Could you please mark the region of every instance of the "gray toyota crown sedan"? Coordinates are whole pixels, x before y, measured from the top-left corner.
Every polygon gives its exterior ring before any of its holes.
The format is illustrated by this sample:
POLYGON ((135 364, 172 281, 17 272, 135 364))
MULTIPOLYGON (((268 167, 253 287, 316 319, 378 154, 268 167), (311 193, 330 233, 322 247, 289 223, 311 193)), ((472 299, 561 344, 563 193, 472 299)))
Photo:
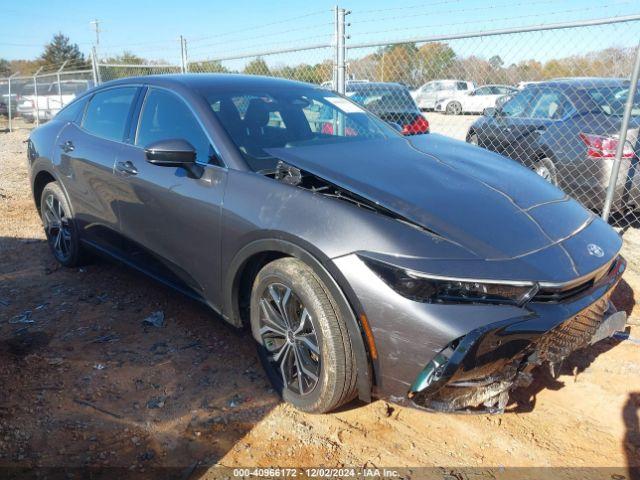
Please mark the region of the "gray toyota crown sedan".
POLYGON ((497 154, 434 134, 408 138, 347 98, 312 85, 265 77, 232 75, 171 75, 117 80, 91 90, 63 109, 53 120, 30 133, 28 155, 33 193, 54 257, 69 268, 86 261, 90 251, 108 255, 210 306, 231 325, 250 328, 267 375, 285 400, 308 412, 327 412, 357 396, 366 401, 376 397, 437 411, 504 411, 512 389, 529 383, 538 366, 557 373, 566 356, 623 328, 627 317, 614 309, 609 299, 625 268, 620 238, 608 225, 534 173, 497 154))

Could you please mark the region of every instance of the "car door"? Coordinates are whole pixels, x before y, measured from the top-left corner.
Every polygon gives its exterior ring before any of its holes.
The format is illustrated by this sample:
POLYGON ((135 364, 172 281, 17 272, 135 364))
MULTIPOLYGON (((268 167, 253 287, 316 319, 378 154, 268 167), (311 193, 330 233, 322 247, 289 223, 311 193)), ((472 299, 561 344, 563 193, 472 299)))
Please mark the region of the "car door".
POLYGON ((555 88, 536 88, 531 90, 528 109, 522 116, 512 116, 499 133, 497 140, 501 147, 501 153, 530 167, 536 162, 539 153, 540 137, 549 134, 553 135, 552 131, 558 127, 557 122, 563 118, 571 107, 567 102, 563 94, 555 88))
POLYGON ((527 117, 531 110, 531 101, 533 97, 533 93, 532 89, 525 89, 503 105, 500 109, 496 110, 494 115, 487 117, 477 130, 478 140, 480 146, 499 153, 505 154, 505 150, 509 148, 509 141, 512 129, 517 125, 520 120, 527 117))
POLYGON ((471 92, 466 96, 464 98, 463 110, 470 112, 482 112, 484 109, 483 105, 486 101, 485 97, 489 94, 489 87, 479 87, 471 92))
POLYGON ((116 201, 117 193, 114 181, 114 166, 123 145, 125 134, 130 122, 132 106, 139 89, 134 86, 124 86, 99 91, 75 107, 84 109, 80 113, 81 121, 68 123, 59 135, 55 147, 57 151, 54 156, 62 183, 70 199, 75 219, 84 240, 109 248, 113 247, 117 244, 119 229, 118 211, 116 201))
POLYGON ((150 86, 140 107, 135 135, 130 143, 123 147, 122 154, 115 168, 115 174, 122 186, 119 204, 122 233, 129 242, 130 260, 154 275, 189 294, 202 298, 213 299, 214 306, 218 303, 218 288, 221 209, 228 172, 214 152, 212 142, 188 104, 174 92, 150 86), (202 166, 202 176, 197 179, 183 168, 154 165, 146 161, 145 147, 155 142, 170 139, 184 139, 196 149, 196 162, 202 166))

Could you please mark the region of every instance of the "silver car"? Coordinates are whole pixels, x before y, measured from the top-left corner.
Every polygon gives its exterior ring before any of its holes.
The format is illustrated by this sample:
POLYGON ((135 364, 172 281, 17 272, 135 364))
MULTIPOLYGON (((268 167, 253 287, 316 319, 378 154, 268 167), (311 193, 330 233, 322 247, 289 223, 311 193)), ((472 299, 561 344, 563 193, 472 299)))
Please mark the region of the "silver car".
POLYGON ((620 237, 606 224, 533 172, 495 153, 434 134, 406 137, 349 99, 316 86, 272 78, 235 75, 172 75, 125 79, 105 84, 76 99, 45 125, 31 132, 28 153, 33 193, 54 257, 69 268, 87 261, 90 250, 106 254, 206 304, 229 324, 250 330, 269 378, 285 400, 308 412, 328 412, 357 396, 366 401, 377 396, 435 411, 503 411, 513 388, 527 384, 538 366, 557 373, 565 356, 605 337, 625 325, 625 313, 616 313, 609 299, 624 270, 620 237))

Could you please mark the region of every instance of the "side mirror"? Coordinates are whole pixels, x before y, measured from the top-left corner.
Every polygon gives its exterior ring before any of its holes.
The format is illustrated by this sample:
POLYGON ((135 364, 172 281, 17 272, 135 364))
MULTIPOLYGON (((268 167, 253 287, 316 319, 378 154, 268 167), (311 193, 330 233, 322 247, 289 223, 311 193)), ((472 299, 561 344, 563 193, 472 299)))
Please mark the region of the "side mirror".
POLYGON ((496 108, 492 107, 488 107, 484 109, 483 114, 483 115, 489 117, 495 117, 498 111, 496 108))
POLYGON ((388 122, 387 122, 390 126, 400 133, 402 133, 403 128, 402 127, 399 123, 390 121, 388 122))
POLYGON ((193 176, 197 178, 201 178, 203 171, 203 167, 195 163, 196 157, 196 152, 194 147, 187 141, 183 139, 167 139, 154 142, 145 147, 145 153, 147 161, 153 165, 165 167, 180 167, 184 168, 193 176))

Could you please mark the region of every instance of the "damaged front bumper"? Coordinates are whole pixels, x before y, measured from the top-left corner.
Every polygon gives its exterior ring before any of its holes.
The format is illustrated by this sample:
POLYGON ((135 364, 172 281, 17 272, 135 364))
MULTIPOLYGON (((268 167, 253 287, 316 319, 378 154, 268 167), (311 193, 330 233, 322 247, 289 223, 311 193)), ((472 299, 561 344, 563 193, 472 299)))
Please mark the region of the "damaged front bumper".
MULTIPOLYGON (((481 327, 450 343, 430 361, 414 382, 406 398, 393 400, 416 407, 441 412, 477 412, 500 413, 504 411, 509 399, 509 393, 515 388, 528 386, 533 380, 532 371, 538 367, 548 367, 552 375, 558 375, 563 360, 573 352, 610 336, 617 331, 623 330, 626 323, 626 312, 617 312, 609 298, 625 267, 624 260, 620 257, 607 276, 590 290, 601 293, 596 300, 569 317, 559 322, 553 319, 545 320, 539 317, 533 320, 505 320, 481 327)), ((584 299, 593 298, 585 293, 584 299)))

